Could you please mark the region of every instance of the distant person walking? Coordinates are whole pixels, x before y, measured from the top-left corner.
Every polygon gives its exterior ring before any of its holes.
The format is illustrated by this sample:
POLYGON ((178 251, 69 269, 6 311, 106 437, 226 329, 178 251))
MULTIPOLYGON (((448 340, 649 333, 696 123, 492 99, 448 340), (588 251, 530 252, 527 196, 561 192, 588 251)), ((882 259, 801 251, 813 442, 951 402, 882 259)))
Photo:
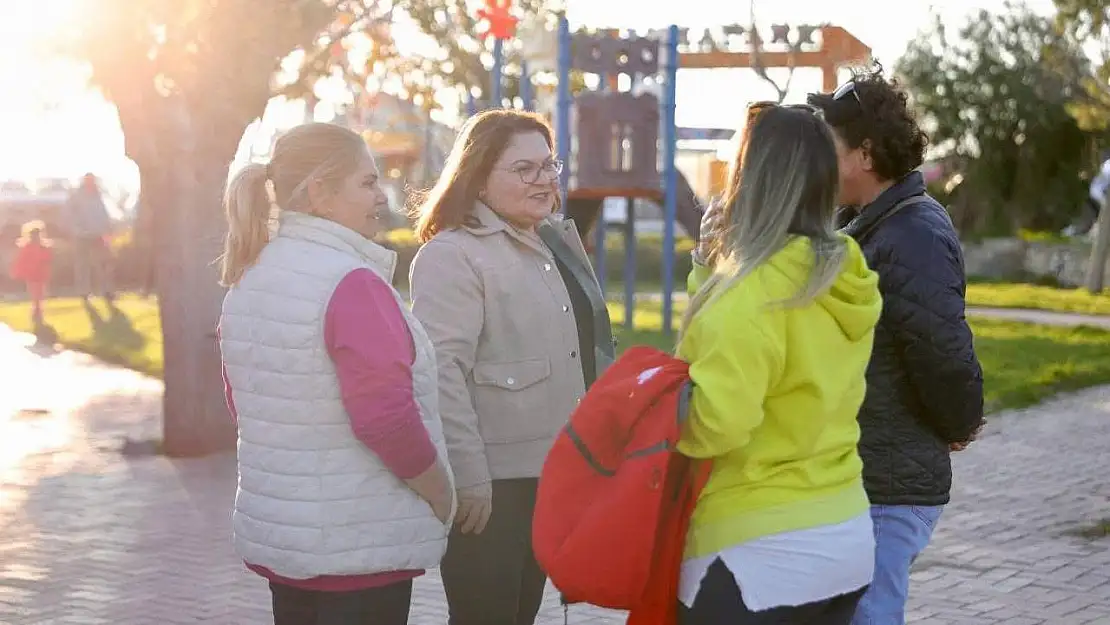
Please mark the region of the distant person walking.
POLYGON ((1077 221, 1062 232, 1063 236, 1081 236, 1087 234, 1093 234, 1110 184, 1110 153, 1104 152, 1102 156, 1102 163, 1099 170, 1089 184, 1088 196, 1085 201, 1077 221))
POLYGON ((52 243, 45 237, 45 227, 43 222, 35 220, 24 224, 21 237, 17 242, 17 250, 11 270, 11 278, 24 283, 32 305, 32 323, 37 334, 44 326, 43 305, 49 280, 53 254, 52 243))
POLYGON ((72 239, 74 254, 74 285, 80 294, 87 298, 98 292, 110 301, 114 298, 111 276, 111 254, 108 241, 112 228, 112 222, 102 198, 96 177, 89 172, 83 177, 80 185, 71 194, 65 206, 63 226, 72 239))

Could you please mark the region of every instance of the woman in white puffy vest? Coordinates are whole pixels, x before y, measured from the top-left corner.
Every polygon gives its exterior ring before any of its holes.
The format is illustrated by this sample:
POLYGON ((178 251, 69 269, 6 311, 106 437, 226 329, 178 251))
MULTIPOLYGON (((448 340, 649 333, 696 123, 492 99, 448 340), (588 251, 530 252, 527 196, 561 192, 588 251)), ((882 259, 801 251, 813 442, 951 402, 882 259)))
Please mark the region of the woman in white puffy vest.
POLYGON ((222 282, 229 287, 220 319, 220 341, 228 405, 238 424, 238 484, 233 521, 235 547, 249 568, 270 581, 275 625, 404 625, 408 619, 413 579, 440 562, 456 504, 439 412, 436 361, 431 342, 391 285, 396 255, 372 241, 389 209, 377 168, 362 139, 349 130, 330 124, 307 124, 291 130, 277 141, 270 164, 249 164, 231 180, 225 202, 229 229, 222 264, 222 282), (276 209, 277 228, 269 227, 276 209))

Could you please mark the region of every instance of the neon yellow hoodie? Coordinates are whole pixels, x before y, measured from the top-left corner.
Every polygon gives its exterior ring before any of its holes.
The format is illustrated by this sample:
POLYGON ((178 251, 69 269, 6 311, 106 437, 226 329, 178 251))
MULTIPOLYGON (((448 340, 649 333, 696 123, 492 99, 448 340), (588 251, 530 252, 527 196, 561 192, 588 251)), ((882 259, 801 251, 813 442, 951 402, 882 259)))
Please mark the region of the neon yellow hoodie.
MULTIPOLYGON (((866 511, 869 503, 862 485, 857 414, 865 393, 865 373, 882 304, 877 274, 869 269, 857 243, 845 236, 848 252, 835 284, 811 302, 789 308, 775 304, 796 296, 805 286, 814 261, 810 240, 796 236, 777 254, 700 311, 685 332, 677 353, 689 363, 694 385, 692 412, 678 449, 688 456, 713 460, 712 474, 698 501, 687 540, 686 557, 703 557, 762 536, 844 522, 866 511)), ((696 265, 687 285, 692 293, 710 276, 710 270, 696 265)))

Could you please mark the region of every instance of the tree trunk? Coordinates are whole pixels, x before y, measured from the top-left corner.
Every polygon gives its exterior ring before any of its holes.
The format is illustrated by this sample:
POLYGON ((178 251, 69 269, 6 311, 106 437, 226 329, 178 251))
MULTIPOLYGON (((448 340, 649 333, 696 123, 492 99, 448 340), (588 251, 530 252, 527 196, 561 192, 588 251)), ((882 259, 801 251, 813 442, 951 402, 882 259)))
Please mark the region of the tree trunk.
POLYGON ((145 217, 152 217, 152 256, 163 331, 163 450, 171 456, 195 456, 234 448, 235 432, 224 398, 216 330, 224 290, 217 283, 216 261, 222 250, 225 222, 221 204, 229 167, 247 124, 263 113, 271 95, 271 80, 282 59, 299 46, 313 50, 320 32, 336 18, 336 4, 316 1, 241 0, 202 3, 177 2, 144 3, 131 14, 123 1, 112 2, 108 18, 97 23, 108 30, 93 30, 86 52, 95 80, 116 105, 124 135, 126 152, 140 168, 145 217), (171 36, 153 37, 147 32, 151 23, 164 24, 171 36))
POLYGON ((1096 294, 1101 293, 1104 287, 1105 271, 1108 255, 1110 255, 1110 209, 1107 205, 1107 198, 1104 198, 1097 222, 1098 226, 1098 231, 1096 240, 1092 250, 1088 265, 1085 287, 1089 292, 1096 294))
POLYGON ((164 451, 171 456, 197 456, 235 448, 235 429, 226 405, 221 374, 221 361, 216 332, 224 290, 220 287, 214 262, 222 250, 222 234, 219 196, 227 170, 226 162, 219 158, 197 159, 202 161, 193 166, 196 175, 190 176, 195 181, 189 188, 179 188, 176 194, 177 208, 173 213, 176 235, 162 247, 164 272, 177 274, 158 281, 163 324, 165 371, 164 418, 164 451))
POLYGON ((164 208, 168 203, 164 179, 165 174, 157 161, 132 155, 132 159, 137 165, 139 172, 140 187, 133 228, 133 243, 140 251, 139 258, 143 264, 140 273, 142 290, 147 294, 157 294, 159 241, 166 238, 159 223, 163 218, 164 208))
MULTIPOLYGON (((221 253, 225 224, 221 205, 227 172, 239 140, 197 141, 189 110, 177 108, 174 152, 166 162, 170 163, 167 189, 170 202, 158 223, 161 227, 158 283, 164 342, 165 381, 163 429, 165 453, 172 456, 198 456, 233 449, 236 438, 234 425, 228 413, 223 390, 220 355, 216 332, 224 289, 219 286, 216 261, 221 253)), ((197 126, 214 129, 228 126, 223 120, 199 120, 197 126)))

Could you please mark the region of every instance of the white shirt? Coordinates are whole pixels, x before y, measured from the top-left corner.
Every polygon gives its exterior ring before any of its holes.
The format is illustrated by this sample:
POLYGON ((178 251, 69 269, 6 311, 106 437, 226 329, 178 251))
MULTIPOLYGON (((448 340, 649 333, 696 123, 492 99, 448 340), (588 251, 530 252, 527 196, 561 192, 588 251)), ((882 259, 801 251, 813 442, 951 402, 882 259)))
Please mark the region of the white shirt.
POLYGON ((679 588, 679 600, 688 607, 692 606, 708 569, 719 558, 733 574, 745 605, 755 612, 783 606, 798 606, 825 600, 856 591, 871 583, 874 571, 875 541, 870 513, 865 513, 843 523, 765 536, 726 549, 716 554, 683 562, 679 588))

